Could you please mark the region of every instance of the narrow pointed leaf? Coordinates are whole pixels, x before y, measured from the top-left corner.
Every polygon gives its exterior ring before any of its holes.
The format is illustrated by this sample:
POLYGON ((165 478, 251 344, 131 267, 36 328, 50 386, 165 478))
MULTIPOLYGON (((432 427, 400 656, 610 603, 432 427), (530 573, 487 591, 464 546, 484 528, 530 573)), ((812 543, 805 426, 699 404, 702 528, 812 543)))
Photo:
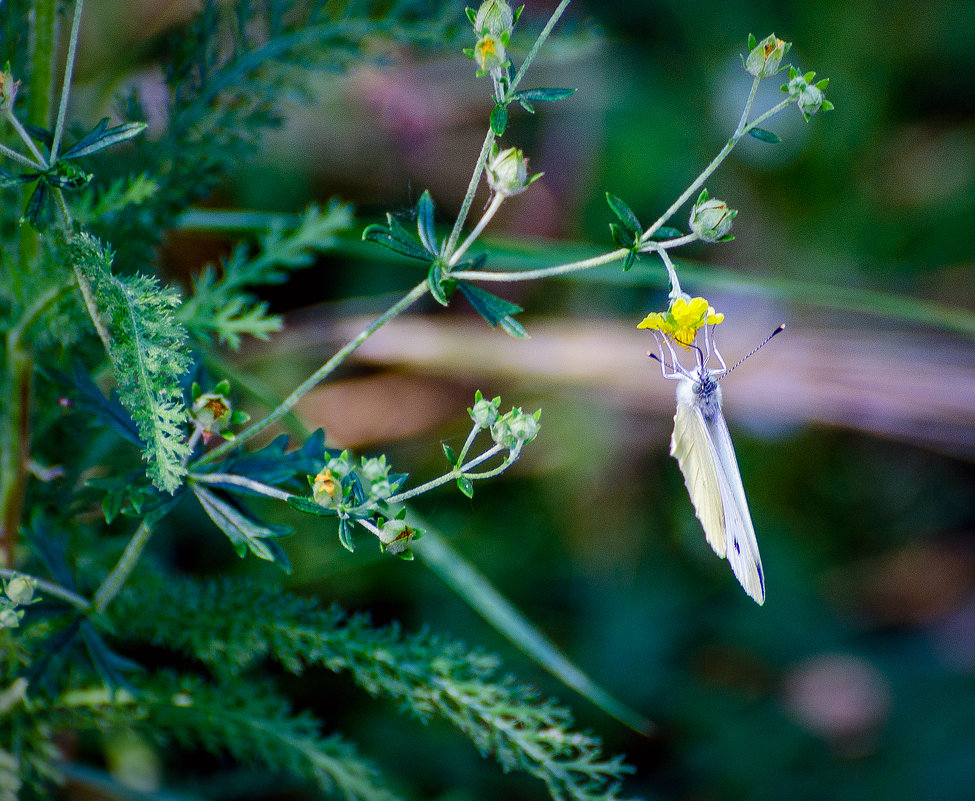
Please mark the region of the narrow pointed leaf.
POLYGON ((438 253, 438 249, 434 224, 434 205, 429 191, 425 190, 421 196, 417 206, 417 213, 418 231, 420 240, 430 255, 436 257, 438 253))
POLYGON ((263 525, 254 520, 233 505, 199 484, 194 484, 192 490, 204 510, 215 524, 227 535, 239 556, 244 556, 249 551, 259 558, 278 564, 286 572, 290 573, 290 565, 284 552, 273 540, 287 535, 291 531, 283 527, 263 525))
POLYGON ((458 285, 461 291, 475 310, 494 327, 498 326, 504 318, 523 311, 522 307, 494 295, 467 281, 459 281, 458 285))
POLYGON ((663 226, 654 233, 651 238, 653 240, 664 240, 680 238, 683 234, 680 230, 667 226, 663 226))
POLYGON ((467 498, 471 499, 473 498, 474 490, 473 482, 466 476, 459 476, 456 481, 458 488, 467 498))
POLYGON ((610 193, 606 193, 606 199, 608 204, 613 212, 623 224, 626 230, 636 237, 642 233, 643 227, 635 214, 623 200, 610 193))
POLYGON ((413 548, 422 561, 476 611, 510 641, 566 685, 624 724, 641 733, 648 733, 654 728, 651 722, 616 699, 593 681, 565 656, 551 640, 535 626, 474 567, 448 545, 446 540, 424 523, 417 521, 426 532, 423 540, 415 542, 413 548))
POLYGON ((627 254, 624 261, 623 268, 623 272, 627 271, 634 265, 637 255, 635 251, 631 250, 627 254))
POLYGON ((781 138, 773 132, 759 128, 753 128, 748 131, 750 136, 760 141, 771 144, 777 144, 782 142, 781 138))
POLYGON ((418 240, 405 229, 392 214, 387 214, 388 225, 375 224, 369 225, 363 232, 362 237, 363 241, 371 241, 381 245, 405 256, 423 261, 430 261, 430 255, 418 240))
POLYGON ((326 508, 317 503, 311 498, 291 495, 287 499, 287 503, 297 510, 305 513, 323 517, 334 516, 338 513, 335 510, 326 508))
POLYGON ((350 552, 354 552, 355 546, 353 535, 353 523, 347 518, 342 518, 339 522, 339 538, 341 545, 350 552))
POLYGON ((103 118, 96 127, 61 155, 61 159, 73 159, 88 155, 113 145, 130 139, 142 132, 147 127, 146 123, 140 122, 127 123, 111 128, 107 128, 108 118, 103 118))
POLYGON ((552 102, 564 99, 573 95, 577 90, 574 88, 534 88, 516 92, 512 99, 522 101, 523 99, 531 102, 552 102))

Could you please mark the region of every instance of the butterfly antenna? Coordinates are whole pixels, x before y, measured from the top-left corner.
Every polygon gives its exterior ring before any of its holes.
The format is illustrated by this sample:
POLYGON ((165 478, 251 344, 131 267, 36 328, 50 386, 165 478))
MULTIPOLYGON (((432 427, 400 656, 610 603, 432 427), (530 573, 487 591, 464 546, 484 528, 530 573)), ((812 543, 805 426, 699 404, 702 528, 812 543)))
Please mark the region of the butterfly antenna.
POLYGON ((756 353, 761 349, 778 334, 785 330, 785 324, 780 324, 777 328, 770 333, 761 343, 740 359, 719 378, 724 378, 745 361, 756 353))

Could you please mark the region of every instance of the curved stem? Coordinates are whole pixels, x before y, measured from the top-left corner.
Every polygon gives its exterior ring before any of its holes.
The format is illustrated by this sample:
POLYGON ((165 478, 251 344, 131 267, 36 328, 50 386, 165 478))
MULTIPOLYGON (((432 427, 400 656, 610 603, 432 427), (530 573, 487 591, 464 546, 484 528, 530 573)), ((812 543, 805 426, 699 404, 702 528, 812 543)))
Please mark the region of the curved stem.
POLYGON ((197 467, 212 462, 265 430, 289 412, 310 391, 332 372, 362 344, 385 324, 400 314, 428 291, 428 285, 425 280, 419 284, 347 344, 300 385, 282 402, 266 416, 252 426, 237 434, 234 440, 225 442, 207 453, 193 463, 190 467, 197 467))
POLYGON ((531 270, 516 272, 500 272, 460 271, 451 273, 451 278, 477 281, 514 282, 544 278, 581 271, 623 259, 629 251, 628 249, 618 249, 607 254, 580 261, 531 270))
POLYGON ((507 92, 507 98, 509 102, 517 87, 526 74, 527 70, 559 19, 569 4, 570 0, 563 0, 552 14, 537 38, 521 66, 512 80, 507 92))

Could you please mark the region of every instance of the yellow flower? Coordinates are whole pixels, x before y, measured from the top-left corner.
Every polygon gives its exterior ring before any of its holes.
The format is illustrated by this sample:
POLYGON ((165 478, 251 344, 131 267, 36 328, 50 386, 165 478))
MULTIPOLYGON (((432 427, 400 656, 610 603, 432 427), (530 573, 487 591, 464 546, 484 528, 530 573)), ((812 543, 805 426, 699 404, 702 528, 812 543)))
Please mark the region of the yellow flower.
POLYGON ((669 310, 664 313, 655 312, 650 314, 638 324, 637 328, 659 331, 687 350, 692 344, 699 329, 706 325, 716 325, 723 321, 724 315, 716 312, 702 296, 688 300, 680 296, 672 304, 669 310))

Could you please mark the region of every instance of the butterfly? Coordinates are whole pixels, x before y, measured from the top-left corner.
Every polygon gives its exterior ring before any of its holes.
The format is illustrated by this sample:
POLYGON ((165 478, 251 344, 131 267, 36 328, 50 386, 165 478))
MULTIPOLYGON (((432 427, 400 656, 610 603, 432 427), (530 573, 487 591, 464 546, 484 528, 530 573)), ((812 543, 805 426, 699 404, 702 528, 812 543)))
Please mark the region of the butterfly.
POLYGON ((729 431, 722 410, 722 391, 718 381, 785 328, 781 325, 760 345, 729 370, 713 342, 713 324, 704 326, 704 348, 689 344, 696 352, 696 366, 691 370, 681 363, 669 340, 662 336, 657 337, 662 349, 665 344, 671 355, 670 364, 662 357, 651 354, 660 363, 663 377, 678 382, 676 391, 677 407, 669 454, 676 458, 697 516, 702 525, 708 542, 719 557, 727 558, 734 574, 748 595, 761 605, 765 599, 765 578, 757 541, 729 431), (712 356, 720 366, 709 367, 712 356))

